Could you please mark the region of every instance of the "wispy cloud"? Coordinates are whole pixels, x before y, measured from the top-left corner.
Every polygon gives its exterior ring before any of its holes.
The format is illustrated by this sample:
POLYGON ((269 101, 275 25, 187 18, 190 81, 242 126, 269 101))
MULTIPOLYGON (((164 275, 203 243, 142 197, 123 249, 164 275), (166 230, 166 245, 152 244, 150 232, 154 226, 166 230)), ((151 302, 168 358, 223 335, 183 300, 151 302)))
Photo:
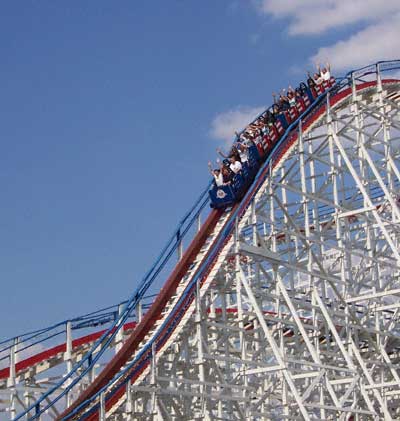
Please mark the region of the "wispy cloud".
POLYGON ((328 30, 343 26, 360 22, 376 22, 388 17, 397 12, 400 12, 400 2, 397 0, 387 0, 383 2, 379 0, 273 0, 257 0, 256 3, 261 13, 270 14, 277 18, 289 18, 290 20, 288 29, 290 34, 294 35, 305 34, 319 34, 328 30))
POLYGON ((326 46, 317 46, 317 52, 309 59, 313 62, 324 61, 328 59, 335 66, 335 70, 341 70, 356 67, 374 61, 393 58, 400 56, 400 46, 397 40, 400 38, 400 0, 388 0, 384 2, 378 0, 253 0, 260 13, 273 16, 278 19, 288 19, 288 34, 293 35, 314 35, 356 24, 362 28, 356 30, 347 38, 326 46))
POLYGON ((311 59, 314 63, 323 61, 330 60, 336 69, 341 70, 351 67, 358 67, 380 60, 391 59, 400 57, 400 45, 398 41, 400 37, 400 13, 387 20, 368 26, 364 29, 356 33, 346 40, 340 41, 333 45, 320 48, 316 54, 311 59))
POLYGON ((259 114, 266 108, 265 106, 251 107, 240 106, 234 109, 223 112, 215 116, 211 124, 211 131, 210 133, 213 138, 217 140, 222 140, 228 144, 232 142, 235 131, 239 131, 246 127, 259 114))

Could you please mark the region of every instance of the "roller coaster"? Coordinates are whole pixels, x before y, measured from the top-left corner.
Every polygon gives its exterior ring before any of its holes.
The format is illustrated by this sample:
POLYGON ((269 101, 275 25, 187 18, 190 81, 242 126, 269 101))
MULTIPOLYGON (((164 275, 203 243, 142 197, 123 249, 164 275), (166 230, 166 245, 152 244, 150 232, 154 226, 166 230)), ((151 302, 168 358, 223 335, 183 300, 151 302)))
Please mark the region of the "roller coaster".
POLYGON ((350 72, 315 97, 293 116, 264 152, 254 179, 239 198, 222 207, 210 208, 211 181, 180 222, 153 265, 126 301, 52 326, 2 341, 0 345, 0 418, 6 420, 337 420, 394 420, 400 418, 400 256, 399 252, 400 236, 400 99, 399 60, 376 63, 350 72))

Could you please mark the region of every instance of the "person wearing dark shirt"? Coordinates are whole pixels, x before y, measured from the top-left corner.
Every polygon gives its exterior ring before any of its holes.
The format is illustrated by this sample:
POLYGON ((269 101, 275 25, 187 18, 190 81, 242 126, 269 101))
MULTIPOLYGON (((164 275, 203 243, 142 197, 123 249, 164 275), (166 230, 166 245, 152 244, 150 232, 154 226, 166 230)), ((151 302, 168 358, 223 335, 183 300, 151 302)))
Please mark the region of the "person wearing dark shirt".
POLYGON ((308 76, 307 80, 307 84, 309 88, 314 88, 316 84, 315 80, 313 78, 310 73, 310 72, 307 73, 308 76))

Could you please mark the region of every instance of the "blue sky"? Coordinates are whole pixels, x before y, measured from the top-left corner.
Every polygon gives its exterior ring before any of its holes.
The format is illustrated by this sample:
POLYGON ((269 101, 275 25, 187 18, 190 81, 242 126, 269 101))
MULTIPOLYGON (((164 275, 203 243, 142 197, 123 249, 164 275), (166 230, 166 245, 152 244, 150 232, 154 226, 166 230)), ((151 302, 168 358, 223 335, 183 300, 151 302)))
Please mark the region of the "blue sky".
POLYGON ((388 0, 384 6, 375 0, 365 0, 357 12, 344 0, 248 0, 190 0, 57 2, 43 1, 3 2, 0 15, 1 88, 0 103, 1 126, 0 189, 2 196, 0 211, 0 252, 1 260, 0 337, 5 338, 126 299, 150 265, 178 221, 208 182, 207 160, 215 158, 215 148, 225 143, 230 134, 271 101, 271 92, 299 82, 313 61, 330 59, 337 73, 380 59, 400 57, 398 43, 400 6, 398 1, 388 0))

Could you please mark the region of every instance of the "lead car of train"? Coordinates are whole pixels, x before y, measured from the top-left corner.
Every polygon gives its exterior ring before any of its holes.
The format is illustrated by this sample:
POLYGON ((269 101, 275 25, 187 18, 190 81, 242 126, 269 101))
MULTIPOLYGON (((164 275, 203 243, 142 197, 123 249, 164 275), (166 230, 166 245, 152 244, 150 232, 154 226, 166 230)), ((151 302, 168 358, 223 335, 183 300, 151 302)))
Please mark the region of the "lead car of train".
MULTIPOLYGON (((214 181, 209 193, 211 201, 210 206, 213 208, 224 208, 233 204, 241 200, 249 187, 262 164, 267 158, 276 144, 283 135, 287 127, 291 124, 312 105, 320 95, 335 84, 335 78, 329 80, 314 88, 310 88, 303 83, 300 86, 303 93, 301 96, 296 98, 296 104, 290 107, 288 110, 275 114, 275 123, 268 125, 268 133, 253 139, 249 147, 249 161, 247 165, 243 165, 242 171, 232 177, 230 183, 222 186, 216 186, 214 181)), ((264 117, 265 114, 273 111, 273 105, 259 116, 255 121, 264 117)))

